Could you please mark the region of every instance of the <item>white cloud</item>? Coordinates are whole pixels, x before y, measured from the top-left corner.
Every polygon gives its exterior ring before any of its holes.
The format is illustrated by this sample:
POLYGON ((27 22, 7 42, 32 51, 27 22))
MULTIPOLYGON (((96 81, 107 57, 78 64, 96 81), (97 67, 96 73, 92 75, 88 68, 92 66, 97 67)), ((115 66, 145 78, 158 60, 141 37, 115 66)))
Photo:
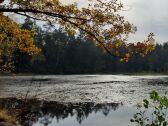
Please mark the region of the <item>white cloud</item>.
POLYGON ((88 0, 61 0, 59 1, 63 4, 68 4, 77 3, 80 7, 84 7, 88 5, 88 0))
POLYGON ((167 26, 168 20, 168 10, 167 6, 168 4, 168 0, 122 0, 122 1, 126 7, 126 11, 123 12, 123 14, 126 18, 129 21, 136 25, 138 29, 137 33, 133 36, 130 37, 130 40, 136 40, 134 41, 142 40, 146 37, 149 32, 154 32, 156 35, 156 40, 159 42, 163 42, 168 41, 168 24, 167 26))

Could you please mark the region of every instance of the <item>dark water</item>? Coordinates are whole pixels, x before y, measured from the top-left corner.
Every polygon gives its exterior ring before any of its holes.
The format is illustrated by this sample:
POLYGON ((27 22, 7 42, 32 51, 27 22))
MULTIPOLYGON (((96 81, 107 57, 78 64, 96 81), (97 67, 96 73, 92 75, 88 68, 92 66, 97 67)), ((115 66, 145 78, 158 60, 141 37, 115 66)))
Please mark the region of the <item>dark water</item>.
POLYGON ((129 120, 133 117, 133 114, 137 112, 136 108, 136 104, 141 103, 144 98, 149 98, 149 92, 153 90, 157 90, 160 94, 164 94, 168 89, 168 76, 137 76, 115 75, 69 75, 63 76, 24 76, 4 77, 0 77, 0 104, 1 108, 6 108, 10 113, 24 107, 24 113, 20 113, 20 122, 25 126, 88 126, 132 126, 135 124, 131 124, 129 120), (7 99, 7 97, 14 97, 22 99, 35 98, 39 99, 39 101, 30 102, 24 103, 15 99, 7 99))
POLYGON ((23 100, 19 100, 14 98, 9 98, 7 99, 0 99, 0 108, 6 109, 11 114, 17 113, 19 119, 21 124, 24 126, 53 126, 57 125, 62 126, 110 126, 116 126, 116 125, 120 126, 124 126, 128 125, 131 126, 134 125, 130 123, 130 119, 136 111, 135 108, 127 107, 123 106, 122 104, 116 103, 85 103, 65 103, 46 101, 29 100, 28 102, 24 102, 23 100))

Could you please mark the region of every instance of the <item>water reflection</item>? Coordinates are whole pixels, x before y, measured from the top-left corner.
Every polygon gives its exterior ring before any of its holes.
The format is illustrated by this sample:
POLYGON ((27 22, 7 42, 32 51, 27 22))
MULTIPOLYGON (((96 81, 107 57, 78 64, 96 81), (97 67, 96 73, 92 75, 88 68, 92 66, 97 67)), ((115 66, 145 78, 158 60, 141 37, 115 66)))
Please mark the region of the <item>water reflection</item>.
POLYGON ((53 121, 57 120, 57 122, 54 122, 58 124, 59 121, 62 120, 69 118, 73 118, 75 117, 78 124, 80 124, 89 117, 89 115, 100 113, 105 116, 106 116, 111 112, 109 111, 114 111, 118 109, 121 104, 115 103, 98 104, 92 103, 63 103, 53 102, 43 101, 31 100, 25 101, 12 98, 7 98, 9 99, 0 99, 0 108, 6 109, 7 110, 12 114, 17 114, 20 122, 23 126, 32 126, 36 124, 38 124, 43 126, 47 126, 52 123, 53 123, 53 121))

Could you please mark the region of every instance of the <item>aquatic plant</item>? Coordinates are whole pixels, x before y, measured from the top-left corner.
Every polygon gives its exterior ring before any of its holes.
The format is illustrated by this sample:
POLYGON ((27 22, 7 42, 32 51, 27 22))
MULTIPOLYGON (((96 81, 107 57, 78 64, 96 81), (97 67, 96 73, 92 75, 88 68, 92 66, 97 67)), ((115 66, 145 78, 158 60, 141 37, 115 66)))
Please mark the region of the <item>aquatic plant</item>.
POLYGON ((167 126, 168 124, 168 98, 165 96, 160 96, 157 91, 152 91, 150 94, 150 99, 148 100, 149 99, 144 99, 143 102, 143 106, 138 106, 138 108, 140 111, 138 113, 134 114, 133 119, 129 120, 132 122, 133 122, 137 123, 140 126, 167 126))

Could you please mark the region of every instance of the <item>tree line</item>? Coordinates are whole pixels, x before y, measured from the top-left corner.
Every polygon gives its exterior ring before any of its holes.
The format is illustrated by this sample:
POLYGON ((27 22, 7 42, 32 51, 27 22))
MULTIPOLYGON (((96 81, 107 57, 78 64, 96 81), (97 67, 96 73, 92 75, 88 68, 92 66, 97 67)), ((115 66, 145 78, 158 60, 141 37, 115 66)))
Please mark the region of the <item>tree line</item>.
POLYGON ((156 49, 151 53, 144 57, 143 57, 138 54, 133 56, 129 61, 130 62, 125 62, 121 61, 119 57, 113 57, 107 53, 102 49, 96 46, 96 44, 91 40, 85 39, 81 31, 78 36, 71 36, 67 34, 61 29, 56 29, 52 32, 49 28, 44 30, 36 25, 36 23, 27 18, 21 26, 22 28, 30 30, 33 28, 36 28, 35 43, 41 49, 40 53, 32 56, 18 51, 15 52, 15 73, 26 73, 49 74, 105 74, 126 73, 153 72, 157 72, 168 73, 168 43, 160 44, 156 44, 156 49))

